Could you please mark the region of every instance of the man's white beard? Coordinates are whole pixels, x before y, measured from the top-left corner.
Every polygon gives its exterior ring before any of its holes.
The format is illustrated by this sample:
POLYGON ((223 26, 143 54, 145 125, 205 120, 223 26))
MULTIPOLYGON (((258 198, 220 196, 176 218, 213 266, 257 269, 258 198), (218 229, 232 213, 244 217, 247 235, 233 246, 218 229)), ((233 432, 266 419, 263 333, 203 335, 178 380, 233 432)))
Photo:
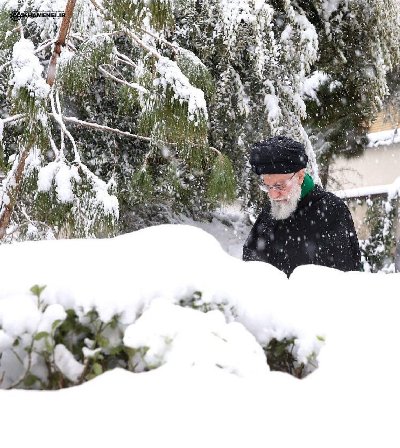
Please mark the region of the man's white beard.
POLYGON ((276 220, 283 220, 288 218, 296 209, 301 196, 301 185, 297 184, 292 188, 292 191, 286 200, 276 200, 270 199, 271 207, 271 213, 272 217, 276 220))

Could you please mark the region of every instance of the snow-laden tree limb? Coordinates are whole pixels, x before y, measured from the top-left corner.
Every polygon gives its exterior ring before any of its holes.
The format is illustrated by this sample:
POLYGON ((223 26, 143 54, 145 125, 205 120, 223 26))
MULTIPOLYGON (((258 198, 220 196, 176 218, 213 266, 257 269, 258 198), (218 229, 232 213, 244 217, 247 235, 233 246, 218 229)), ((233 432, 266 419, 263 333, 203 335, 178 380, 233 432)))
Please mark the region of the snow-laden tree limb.
MULTIPOLYGON (((50 40, 40 45, 33 53, 36 54, 46 49, 52 45, 55 41, 54 40, 50 40)), ((12 64, 12 61, 9 61, 4 64, 0 66, 0 74, 3 70, 4 69, 12 64)))
MULTIPOLYGON (((75 117, 63 116, 61 117, 65 122, 69 122, 75 124, 101 131, 106 131, 111 132, 127 137, 138 139, 149 142, 153 141, 150 137, 140 136, 142 135, 133 134, 129 132, 107 126, 81 120, 75 117)), ((54 116, 53 114, 50 115, 54 116)))
POLYGON ((99 70, 103 75, 104 75, 112 79, 117 82, 137 90, 142 93, 148 93, 148 90, 142 86, 136 83, 130 83, 122 79, 116 77, 102 67, 100 65, 99 70))

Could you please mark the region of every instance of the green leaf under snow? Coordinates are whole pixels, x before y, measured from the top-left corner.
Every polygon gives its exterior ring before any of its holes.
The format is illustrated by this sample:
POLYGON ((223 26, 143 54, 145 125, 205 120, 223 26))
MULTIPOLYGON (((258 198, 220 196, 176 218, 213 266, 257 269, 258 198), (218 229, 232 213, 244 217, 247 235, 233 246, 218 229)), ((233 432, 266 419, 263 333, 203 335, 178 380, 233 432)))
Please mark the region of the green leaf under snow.
POLYGON ((42 332, 37 333, 34 338, 35 341, 38 341, 44 338, 49 336, 49 333, 45 331, 40 331, 42 332))
POLYGON ((102 366, 98 363, 94 363, 92 369, 94 373, 96 376, 102 374, 103 372, 102 366))
POLYGON ((46 287, 46 285, 40 286, 36 284, 30 288, 30 290, 33 294, 39 298, 41 294, 46 287))

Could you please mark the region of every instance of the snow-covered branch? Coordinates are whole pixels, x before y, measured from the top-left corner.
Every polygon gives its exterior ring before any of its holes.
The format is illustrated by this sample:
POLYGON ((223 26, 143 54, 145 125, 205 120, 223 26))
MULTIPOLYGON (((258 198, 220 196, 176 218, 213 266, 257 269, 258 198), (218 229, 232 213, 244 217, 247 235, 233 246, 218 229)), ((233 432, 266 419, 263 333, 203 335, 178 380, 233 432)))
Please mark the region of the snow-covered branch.
POLYGON ((131 83, 124 80, 116 77, 102 67, 100 65, 99 70, 103 75, 104 75, 112 79, 117 82, 132 88, 139 91, 143 93, 147 93, 148 91, 147 89, 140 85, 136 83, 131 83))
POLYGON ((98 123, 93 123, 81 120, 80 120, 75 117, 61 116, 64 121, 72 123, 101 131, 107 131, 112 132, 128 137, 142 140, 150 142, 152 139, 149 137, 142 136, 130 133, 126 131, 123 131, 119 129, 97 124, 98 123))
POLYGON ((10 123, 14 121, 16 121, 25 117, 27 115, 20 113, 22 114, 18 114, 2 119, 2 123, 5 124, 10 123))
MULTIPOLYGON (((35 50, 34 50, 33 54, 36 54, 51 46, 54 42, 53 40, 52 40, 45 43, 44 43, 35 50)), ((9 61, 4 64, 0 66, 0 71, 1 73, 4 69, 12 64, 12 61, 9 61)))
POLYGON ((142 40, 134 33, 126 27, 122 27, 123 31, 133 39, 136 44, 137 44, 153 56, 158 59, 160 59, 163 57, 160 53, 156 51, 156 49, 148 45, 142 40))
POLYGON ((155 34, 150 31, 143 28, 140 28, 140 32, 141 31, 144 33, 149 35, 159 41, 173 49, 174 52, 177 53, 180 51, 180 47, 176 44, 174 44, 168 41, 164 38, 160 36, 155 34))
POLYGON ((52 115, 56 120, 65 134, 70 140, 73 147, 75 158, 75 162, 79 163, 80 165, 81 161, 79 153, 74 139, 66 127, 63 121, 63 118, 61 114, 61 110, 57 112, 54 101, 53 94, 51 94, 50 97, 52 111, 52 115))
POLYGON ((135 68, 137 67, 137 64, 130 59, 130 58, 125 55, 121 53, 115 48, 114 48, 113 52, 118 60, 123 62, 135 68))

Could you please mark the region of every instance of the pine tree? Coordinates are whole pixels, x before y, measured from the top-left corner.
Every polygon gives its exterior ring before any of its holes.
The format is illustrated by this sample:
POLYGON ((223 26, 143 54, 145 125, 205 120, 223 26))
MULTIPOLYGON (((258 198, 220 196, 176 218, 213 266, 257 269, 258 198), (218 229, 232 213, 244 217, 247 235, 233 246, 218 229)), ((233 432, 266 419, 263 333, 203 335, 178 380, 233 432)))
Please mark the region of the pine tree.
MULTIPOLYGON (((46 17, 22 18, 16 23, 10 19, 10 12, 18 6, 16 0, 0 0, 0 55, 0 102, 2 138, 1 168, 7 176, 3 185, 0 214, 10 221, 6 234, 22 238, 66 234, 70 236, 102 236, 171 219, 172 212, 200 217, 221 203, 240 197, 245 204, 252 205, 260 201, 248 163, 249 150, 254 142, 282 132, 305 143, 310 160, 308 170, 319 183, 316 159, 304 122, 325 167, 335 152, 361 146, 365 123, 378 107, 387 91, 386 75, 398 62, 398 33, 395 29, 399 9, 394 0, 338 2, 291 0, 254 1, 195 0, 76 0, 66 43, 62 47, 52 88, 44 82, 44 71, 58 46, 54 44, 60 33, 60 18, 46 17), (310 88, 310 81, 321 80, 319 89, 310 88)), ((20 11, 63 9, 66 2, 27 0, 19 3, 20 11)))
MULTIPOLYGON (((171 43, 166 39, 174 25, 171 2, 133 2, 129 0, 110 1, 103 4, 77 0, 65 48, 56 43, 49 72, 61 51, 54 83, 50 90, 43 77, 43 65, 49 60, 50 46, 59 33, 59 19, 47 18, 21 19, 16 27, 9 16, 15 2, 1 1, 1 29, 16 38, 3 49, 9 61, 2 66, 4 86, 9 84, 13 86, 8 92, 3 146, 4 156, 3 165, 8 174, 3 187, 1 216, 10 222, 8 232, 16 228, 19 235, 58 233, 63 229, 69 236, 89 236, 110 234, 115 231, 119 215, 119 203, 129 202, 147 206, 146 199, 168 200, 188 204, 194 193, 198 196, 210 194, 203 202, 214 203, 232 200, 236 193, 231 165, 225 155, 209 146, 207 138, 208 112, 204 93, 209 87, 209 76, 203 64, 188 64, 186 59, 194 58, 185 49, 171 43), (228 179, 227 183, 216 182, 216 175, 228 179), (195 71, 197 86, 191 80, 190 71, 195 71)), ((21 12, 30 12, 52 6, 33 0, 19 5, 21 12)))
POLYGON ((367 211, 365 223, 368 227, 369 231, 369 237, 362 241, 360 247, 365 270, 368 272, 394 272, 394 255, 396 244, 395 229, 396 225, 396 221, 399 217, 398 205, 398 193, 394 194, 390 194, 388 198, 381 198, 367 199, 367 211))
POLYGON ((319 42, 319 59, 314 65, 308 84, 310 88, 305 93, 308 98, 306 127, 317 155, 323 184, 327 183, 329 172, 329 166, 334 156, 340 154, 349 157, 361 154, 367 142, 366 136, 368 125, 382 107, 385 97, 389 94, 388 83, 388 75, 398 66, 400 59, 400 3, 396 0, 363 0, 328 2, 320 0, 309 2, 299 1, 298 4, 317 29, 319 42))
POLYGON ((209 0, 202 2, 183 2, 177 12, 177 39, 180 44, 186 43, 187 47, 206 65, 213 78, 215 89, 209 105, 210 125, 209 140, 214 147, 228 154, 232 161, 239 183, 239 194, 250 204, 258 199, 252 184, 254 178, 249 174, 248 157, 251 146, 254 142, 282 133, 305 142, 310 160, 308 171, 318 180, 318 172, 313 151, 301 121, 305 116, 305 105, 301 97, 302 87, 306 75, 317 56, 317 35, 312 24, 292 7, 291 2, 255 2, 250 0, 239 2, 225 2, 218 0, 209 0))

